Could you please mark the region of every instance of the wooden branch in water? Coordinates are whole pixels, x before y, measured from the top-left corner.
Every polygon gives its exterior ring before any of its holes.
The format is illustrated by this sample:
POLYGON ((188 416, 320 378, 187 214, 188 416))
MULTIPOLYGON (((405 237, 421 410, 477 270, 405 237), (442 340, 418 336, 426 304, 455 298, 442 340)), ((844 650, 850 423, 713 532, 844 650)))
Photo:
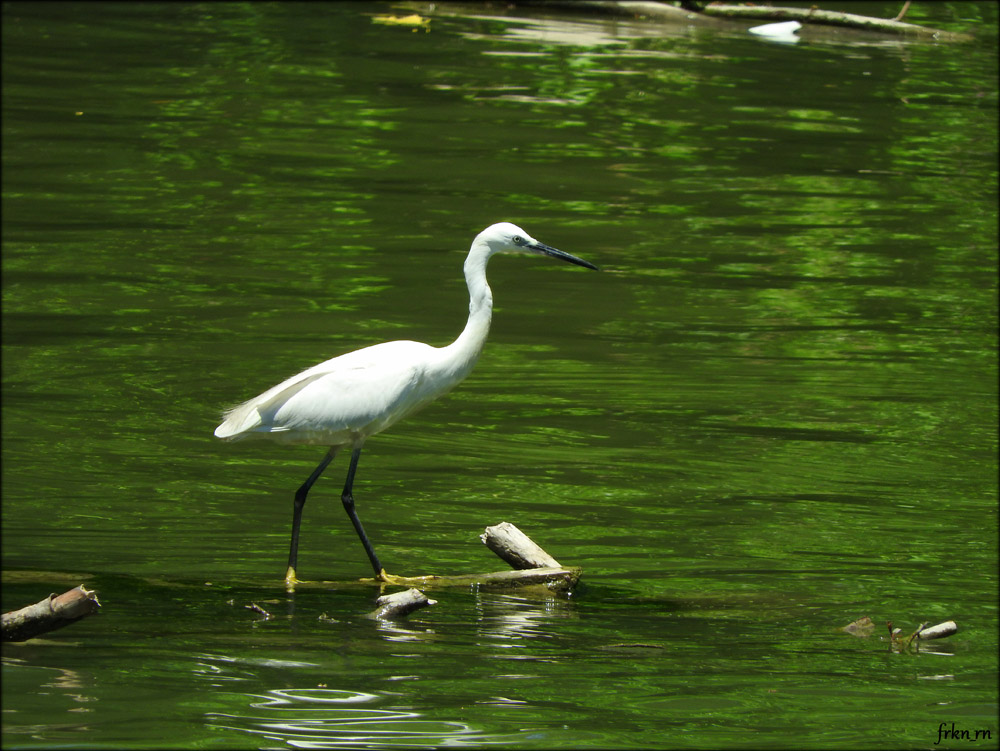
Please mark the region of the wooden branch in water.
POLYGON ((537 0, 523 4, 558 8, 576 12, 583 10, 630 17, 642 16, 686 23, 706 22, 710 19, 753 19, 794 20, 815 25, 828 25, 853 28, 889 34, 925 38, 939 41, 960 42, 973 41, 972 35, 941 30, 900 21, 908 7, 908 2, 895 19, 884 19, 834 11, 826 11, 815 8, 787 8, 764 5, 747 5, 707 3, 698 12, 692 8, 678 7, 653 0, 537 0))
POLYGON ((503 572, 492 576, 491 585, 496 586, 502 582, 519 585, 528 584, 541 584, 551 591, 569 591, 576 585, 582 573, 582 567, 564 567, 513 524, 504 521, 496 525, 486 528, 480 539, 496 554, 517 570, 513 572, 503 572))
POLYGON ((404 617, 415 610, 431 605, 436 605, 437 601, 429 599, 424 593, 414 587, 407 590, 376 598, 376 610, 367 615, 371 618, 385 620, 404 617))
MULTIPOLYGON (((908 637, 902 635, 902 629, 893 627, 891 621, 887 621, 890 641, 895 645, 904 648, 908 647, 914 640, 930 640, 944 638, 957 633, 958 629, 956 622, 949 620, 927 628, 926 623, 922 624, 908 637)), ((866 637, 871 636, 875 631, 875 625, 869 616, 865 616, 839 629, 852 635, 866 637)))
MULTIPOLYGON (((547 585, 551 590, 559 591, 571 589, 579 579, 582 573, 582 567, 566 567, 558 566, 533 569, 447 576, 430 575, 426 576, 404 577, 393 576, 388 583, 427 589, 460 588, 481 587, 487 589, 501 589, 532 585, 547 585)), ((380 583, 373 579, 362 579, 361 584, 380 583)))
POLYGON ((100 604, 94 591, 86 589, 81 585, 59 595, 51 594, 40 602, 2 615, 2 641, 24 641, 47 632, 53 631, 73 623, 98 611, 100 604))
POLYGON ((839 26, 898 35, 913 36, 946 41, 969 41, 973 38, 969 35, 945 31, 903 22, 895 19, 885 19, 840 12, 821 10, 815 7, 809 8, 788 8, 754 5, 710 4, 701 11, 707 16, 715 17, 764 19, 781 21, 796 20, 806 23, 839 26))
MULTIPOLYGON (((582 574, 582 567, 564 567, 511 523, 503 522, 487 528, 479 538, 496 554, 517 570, 452 576, 439 576, 435 575, 408 577, 391 576, 382 584, 392 584, 425 589, 432 588, 479 587, 489 589, 501 589, 537 585, 541 585, 552 591, 569 591, 576 585, 582 574)), ((362 583, 380 583, 373 579, 362 579, 362 583)))
POLYGON ((942 638, 952 635, 958 631, 957 625, 953 620, 949 620, 930 627, 919 629, 916 634, 916 638, 922 640, 928 640, 942 638))
POLYGON ((514 568, 520 570, 543 568, 558 568, 562 565, 553 558, 514 525, 507 522, 502 523, 486 528, 480 538, 488 548, 514 568))

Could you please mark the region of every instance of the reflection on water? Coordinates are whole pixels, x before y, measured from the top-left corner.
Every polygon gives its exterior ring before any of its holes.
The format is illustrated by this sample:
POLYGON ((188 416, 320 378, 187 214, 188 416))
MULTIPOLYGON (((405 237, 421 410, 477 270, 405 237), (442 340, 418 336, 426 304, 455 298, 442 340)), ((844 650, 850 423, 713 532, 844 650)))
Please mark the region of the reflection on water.
POLYGON ((499 639, 505 642, 550 637, 554 635, 552 620, 556 618, 576 618, 575 606, 570 599, 552 596, 535 600, 530 600, 514 595, 482 595, 476 599, 477 611, 477 625, 479 634, 486 638, 480 643, 484 646, 491 644, 506 649, 516 645, 494 641, 499 639))
POLYGON ((416 642, 431 639, 435 636, 432 629, 419 629, 408 625, 403 621, 377 619, 375 622, 378 630, 383 637, 388 641, 395 642, 416 642))
POLYGON ((249 697, 248 714, 207 713, 210 728, 241 731, 299 748, 365 747, 380 746, 392 747, 475 746, 511 742, 511 737, 486 734, 465 722, 428 719, 419 712, 355 707, 350 705, 373 703, 386 700, 374 694, 322 688, 306 689, 275 689, 262 696, 249 697))
MULTIPOLYGON (((22 691, 28 687, 26 694, 37 693, 51 697, 49 704, 52 712, 47 723, 41 726, 32 721, 34 714, 24 711, 29 705, 22 694, 16 702, 4 701, 4 732, 22 743, 26 739, 52 738, 51 733, 86 734, 99 697, 88 682, 88 677, 76 670, 36 665, 33 661, 4 655, 2 663, 5 690, 22 691)), ((12 741, 5 738, 4 746, 12 741)))

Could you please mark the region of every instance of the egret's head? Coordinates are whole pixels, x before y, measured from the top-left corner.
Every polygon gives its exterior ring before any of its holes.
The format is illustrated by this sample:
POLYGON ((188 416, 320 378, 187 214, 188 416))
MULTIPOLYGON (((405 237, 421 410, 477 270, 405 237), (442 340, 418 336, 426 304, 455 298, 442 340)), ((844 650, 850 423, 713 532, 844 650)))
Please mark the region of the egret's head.
POLYGON ((587 268, 597 270, 596 266, 582 259, 544 244, 536 240, 518 226, 508 222, 502 222, 492 225, 484 230, 477 236, 475 244, 484 244, 489 247, 491 255, 495 253, 535 253, 549 256, 587 268))

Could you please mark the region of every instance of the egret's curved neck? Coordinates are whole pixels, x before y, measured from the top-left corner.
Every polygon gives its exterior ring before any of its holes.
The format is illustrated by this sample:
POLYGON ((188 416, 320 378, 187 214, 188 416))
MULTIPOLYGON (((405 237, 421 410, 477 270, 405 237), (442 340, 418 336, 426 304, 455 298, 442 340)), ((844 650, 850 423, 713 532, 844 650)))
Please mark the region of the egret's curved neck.
POLYGON ((469 315, 465 328, 457 339, 450 345, 444 348, 445 359, 449 369, 458 380, 464 378, 475 364, 489 331, 492 312, 492 294, 486 279, 486 264, 492 253, 487 245, 479 242, 477 237, 463 266, 470 297, 469 308, 469 315))

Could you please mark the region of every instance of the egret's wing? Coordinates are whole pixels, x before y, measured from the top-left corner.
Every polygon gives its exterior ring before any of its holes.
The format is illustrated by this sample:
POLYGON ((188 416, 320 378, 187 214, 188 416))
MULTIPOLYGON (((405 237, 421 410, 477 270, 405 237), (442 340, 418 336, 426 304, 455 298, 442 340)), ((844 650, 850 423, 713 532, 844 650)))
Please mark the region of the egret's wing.
POLYGON ((359 437, 372 435, 386 428, 408 412, 413 405, 415 392, 419 391, 422 369, 410 362, 397 361, 365 364, 354 363, 316 378, 277 407, 268 420, 271 432, 286 432, 318 437, 324 434, 330 443, 347 442, 359 437))
POLYGON ((358 434, 372 435, 411 410, 412 400, 407 397, 419 386, 423 370, 421 363, 432 348, 420 343, 399 341, 376 345, 328 360, 296 375, 226 412, 224 421, 215 431, 216 437, 234 439, 253 433, 295 433, 334 445, 358 434))

